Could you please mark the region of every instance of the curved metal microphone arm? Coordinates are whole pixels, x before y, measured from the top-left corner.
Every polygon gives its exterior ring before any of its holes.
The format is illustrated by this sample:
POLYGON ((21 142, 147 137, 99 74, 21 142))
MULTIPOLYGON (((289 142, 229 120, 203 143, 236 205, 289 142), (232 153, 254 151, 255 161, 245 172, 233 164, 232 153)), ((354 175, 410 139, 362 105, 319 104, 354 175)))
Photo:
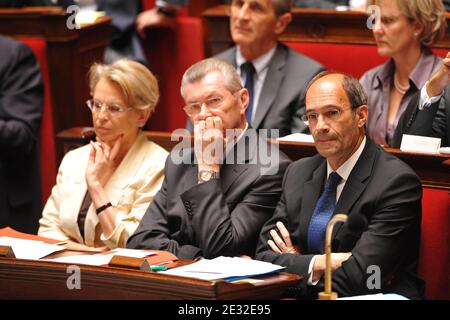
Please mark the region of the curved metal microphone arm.
POLYGON ((319 300, 333 300, 337 299, 337 293, 332 291, 332 281, 331 258, 331 239, 334 226, 337 222, 344 222, 347 220, 348 216, 344 214, 335 214, 330 220, 327 225, 325 237, 325 250, 326 258, 325 281, 325 286, 324 291, 318 294, 319 300))

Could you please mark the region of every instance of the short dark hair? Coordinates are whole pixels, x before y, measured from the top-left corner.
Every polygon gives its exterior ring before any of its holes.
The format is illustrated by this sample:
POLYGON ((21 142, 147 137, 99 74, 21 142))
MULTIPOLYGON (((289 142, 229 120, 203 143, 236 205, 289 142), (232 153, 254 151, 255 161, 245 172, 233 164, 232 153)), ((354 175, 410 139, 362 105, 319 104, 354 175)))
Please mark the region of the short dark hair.
POLYGON ((305 92, 307 93, 310 88, 315 82, 324 77, 330 75, 341 75, 343 78, 342 85, 345 92, 350 103, 351 108, 355 109, 363 105, 367 105, 368 101, 367 95, 364 89, 358 80, 353 77, 353 76, 339 72, 331 71, 323 71, 315 76, 309 83, 307 87, 305 92))

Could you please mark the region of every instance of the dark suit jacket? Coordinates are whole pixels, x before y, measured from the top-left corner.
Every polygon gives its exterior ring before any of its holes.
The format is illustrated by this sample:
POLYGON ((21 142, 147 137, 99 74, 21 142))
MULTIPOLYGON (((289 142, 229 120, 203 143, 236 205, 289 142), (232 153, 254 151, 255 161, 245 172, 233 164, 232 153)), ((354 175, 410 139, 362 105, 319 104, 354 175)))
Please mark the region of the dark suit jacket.
POLYGON ((401 144, 403 134, 407 134, 442 138, 441 146, 450 146, 450 86, 447 86, 443 96, 441 99, 427 108, 419 110, 420 91, 415 94, 399 121, 393 140, 393 147, 399 148, 401 144))
MULTIPOLYGON (((174 149, 166 162, 164 183, 162 187, 149 207, 136 231, 128 240, 127 247, 167 250, 182 258, 193 259, 199 256, 210 258, 219 256, 254 255, 260 229, 266 220, 271 217, 281 194, 281 183, 284 172, 290 162, 285 155, 280 152, 280 157, 271 165, 278 166, 276 173, 271 175, 261 175, 261 170, 264 165, 260 153, 263 149, 257 144, 268 144, 262 139, 248 141, 247 136, 256 139, 256 131, 250 128, 238 142, 234 149, 244 147, 248 152, 235 154, 245 155, 239 163, 221 165, 220 179, 198 184, 197 164, 175 164, 172 158, 178 152, 174 149)), ((194 155, 189 148, 182 158, 190 160, 194 155)), ((229 153, 226 160, 232 159, 229 153)))
MULTIPOLYGON (((350 218, 354 215, 363 215, 369 222, 358 230, 351 230, 340 223, 335 226, 332 238, 332 252, 352 252, 352 256, 333 273, 333 290, 340 296, 360 295, 381 292, 393 292, 412 298, 421 297, 423 293, 423 282, 415 274, 418 261, 420 237, 421 213, 421 185, 417 176, 408 166, 367 139, 366 145, 347 181, 335 208, 335 213, 347 213, 350 218), (368 290, 366 283, 368 277, 373 274, 367 271, 370 265, 377 265, 381 270, 381 290, 368 290)), ((290 165, 286 171, 283 183, 283 193, 274 215, 263 227, 257 251, 257 258, 287 267, 287 271, 305 276, 302 287, 298 288, 300 295, 306 295, 308 290, 315 294, 323 289, 322 279, 316 286, 306 288, 309 263, 316 252, 308 252, 307 234, 311 217, 325 181, 327 168, 325 159, 319 155, 299 160, 290 165), (302 254, 275 254, 267 245, 270 229, 276 229, 276 221, 282 221, 289 229, 293 243, 299 247, 302 254)))
MULTIPOLYGON (((251 126, 256 129, 280 129, 280 136, 284 136, 294 132, 308 132, 308 127, 300 120, 300 115, 305 113, 305 108, 304 98, 306 88, 309 82, 315 75, 324 70, 324 67, 312 59, 298 53, 283 44, 279 43, 275 53, 269 64, 269 67, 265 81, 262 88, 255 116, 251 126)), ((234 47, 216 56, 218 58, 228 61, 236 67, 236 47, 234 47)))
POLYGON ((36 232, 42 208, 41 203, 38 144, 39 129, 43 106, 43 83, 39 65, 30 48, 21 42, 0 36, 0 157, 0 228, 8 225, 19 230, 27 232, 36 232))

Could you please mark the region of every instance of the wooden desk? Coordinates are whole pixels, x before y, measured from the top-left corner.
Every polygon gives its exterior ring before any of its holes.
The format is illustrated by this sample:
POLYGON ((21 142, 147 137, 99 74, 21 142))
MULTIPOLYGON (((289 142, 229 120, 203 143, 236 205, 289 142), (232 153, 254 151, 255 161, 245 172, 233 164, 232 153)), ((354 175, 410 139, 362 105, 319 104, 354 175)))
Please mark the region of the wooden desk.
MULTIPOLYGON (((450 190, 450 155, 444 154, 427 154, 421 153, 403 152, 398 149, 388 148, 384 150, 399 158, 410 166, 417 174, 420 177, 423 187, 438 189, 450 190)), ((94 138, 94 132, 92 128, 72 128, 61 132, 57 135, 57 139, 63 147, 65 153, 72 149, 85 144, 90 140, 94 138)), ((317 153, 314 144, 310 143, 277 141, 273 143, 279 144, 281 150, 293 160, 297 160, 306 157, 310 157, 317 153)), ((171 141, 171 132, 144 131, 151 141, 153 141, 163 147, 169 151, 180 141, 171 141)))
POLYGON ((70 16, 61 7, 36 7, 34 8, 12 9, 0 9, 0 34, 15 38, 28 37, 37 37, 45 39, 47 46, 47 54, 53 102, 53 117, 55 133, 74 126, 82 126, 91 123, 91 115, 84 102, 90 97, 87 78, 87 72, 92 63, 103 60, 104 51, 109 42, 109 29, 110 17, 99 18, 95 23, 81 26, 81 28, 71 30, 67 28, 66 23, 70 16))
MULTIPOLYGON (((293 8, 292 13, 293 19, 283 34, 280 38, 281 41, 318 42, 352 44, 375 44, 371 30, 366 27, 366 23, 368 19, 368 14, 361 12, 298 8, 293 8)), ((208 9, 202 14, 206 21, 207 37, 210 48, 211 55, 218 54, 233 45, 229 29, 229 5, 219 5, 208 9)), ((435 46, 442 48, 450 48, 450 32, 447 31, 444 39, 435 46)), ((447 12, 447 21, 450 21, 450 14, 447 12)), ((450 22, 448 28, 450 31, 450 22)))
POLYGON ((0 258, 0 299, 84 299, 88 300, 97 299, 247 299, 278 299, 288 287, 296 285, 302 278, 297 275, 285 273, 262 277, 263 281, 255 283, 230 283, 222 280, 218 281, 209 281, 186 278, 150 272, 123 269, 88 266, 80 266, 81 274, 81 289, 68 290, 66 283, 71 273, 67 273, 67 264, 50 262, 0 258))

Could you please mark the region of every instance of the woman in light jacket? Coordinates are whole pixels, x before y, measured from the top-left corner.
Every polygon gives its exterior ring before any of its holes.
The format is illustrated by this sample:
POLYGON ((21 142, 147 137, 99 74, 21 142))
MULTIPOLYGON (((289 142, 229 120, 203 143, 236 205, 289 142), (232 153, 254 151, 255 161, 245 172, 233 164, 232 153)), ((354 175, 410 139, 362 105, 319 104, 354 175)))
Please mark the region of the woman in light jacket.
POLYGON ((159 90, 157 81, 153 74, 142 64, 130 60, 122 59, 111 65, 94 64, 90 69, 89 78, 92 99, 87 101, 87 106, 91 111, 96 137, 96 141, 67 153, 61 163, 55 185, 43 211, 38 234, 45 237, 79 243, 85 246, 108 248, 124 247, 128 238, 135 230, 154 196, 161 187, 165 160, 168 154, 164 149, 147 139, 141 130, 154 110, 159 97, 159 90))

